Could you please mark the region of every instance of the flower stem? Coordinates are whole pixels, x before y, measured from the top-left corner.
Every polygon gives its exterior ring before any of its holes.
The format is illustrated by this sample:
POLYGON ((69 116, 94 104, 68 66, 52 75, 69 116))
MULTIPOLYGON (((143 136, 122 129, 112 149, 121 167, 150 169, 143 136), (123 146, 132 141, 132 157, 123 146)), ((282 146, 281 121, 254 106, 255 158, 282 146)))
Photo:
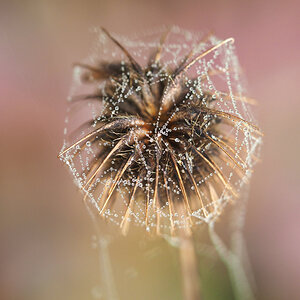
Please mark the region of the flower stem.
POLYGON ((183 288, 184 300, 201 300, 200 291, 200 287, 199 278, 197 270, 197 260, 192 237, 191 235, 183 235, 180 237, 179 246, 180 258, 182 278, 183 284, 183 288))

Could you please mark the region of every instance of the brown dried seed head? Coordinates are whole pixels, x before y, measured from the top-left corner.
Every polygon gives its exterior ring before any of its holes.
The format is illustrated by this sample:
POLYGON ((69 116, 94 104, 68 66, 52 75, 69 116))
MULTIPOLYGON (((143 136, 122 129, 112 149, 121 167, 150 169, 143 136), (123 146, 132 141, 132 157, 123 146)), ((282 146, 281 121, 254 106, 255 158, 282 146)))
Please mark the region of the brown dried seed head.
MULTIPOLYGON (((87 85, 93 90, 82 96, 74 95, 70 105, 80 105, 92 113, 92 118, 75 130, 76 141, 63 148, 60 157, 68 164, 85 195, 98 209, 99 214, 119 224, 125 234, 130 222, 144 226, 149 230, 156 229, 157 233, 169 233, 176 234, 181 227, 188 233, 193 224, 209 222, 220 215, 227 202, 238 197, 239 192, 250 175, 258 147, 261 141, 259 128, 254 124, 248 107, 249 103, 242 93, 238 80, 239 69, 232 44, 233 39, 219 41, 211 35, 200 38, 196 36, 192 39, 190 33, 175 28, 163 33, 155 47, 132 40, 124 41, 124 45, 104 29, 102 35, 105 45, 103 53, 107 53, 107 42, 112 42, 111 60, 90 64, 75 64, 80 74, 80 87, 87 85), (148 61, 142 66, 134 56, 144 58, 149 47, 152 51, 148 56, 148 61), (176 44, 179 37, 182 41, 176 44)), ((80 114, 84 116, 88 113, 84 111, 80 114)))

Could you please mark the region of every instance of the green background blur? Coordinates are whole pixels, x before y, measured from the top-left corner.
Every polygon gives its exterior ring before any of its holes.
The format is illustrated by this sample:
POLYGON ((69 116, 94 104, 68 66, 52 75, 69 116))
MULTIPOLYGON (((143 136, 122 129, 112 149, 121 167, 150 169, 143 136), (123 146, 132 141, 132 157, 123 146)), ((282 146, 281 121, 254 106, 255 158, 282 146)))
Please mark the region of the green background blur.
MULTIPOLYGON (((72 63, 86 57, 89 52, 93 36, 89 30, 92 26, 103 26, 113 32, 130 33, 164 24, 175 24, 188 29, 203 31, 213 29, 220 38, 234 37, 241 64, 247 75, 249 86, 249 96, 259 99, 258 118, 265 133, 262 164, 257 165, 252 181, 245 233, 260 300, 300 300, 300 265, 299 138, 300 117, 299 80, 300 20, 299 16, 300 2, 291 0, 281 1, 250 1, 234 0, 226 1, 116 0, 80 1, 36 0, 0 1, 0 242, 0 299, 61 300, 103 299, 99 279, 98 257, 92 242, 93 229, 87 213, 69 174, 56 157, 61 147, 67 96, 72 74, 72 63)), ((147 299, 181 299, 180 276, 176 250, 161 240, 147 240, 138 232, 126 238, 115 238, 110 245, 112 265, 120 299, 142 300, 147 299)), ((232 299, 224 267, 208 257, 199 267, 210 300, 232 299)))

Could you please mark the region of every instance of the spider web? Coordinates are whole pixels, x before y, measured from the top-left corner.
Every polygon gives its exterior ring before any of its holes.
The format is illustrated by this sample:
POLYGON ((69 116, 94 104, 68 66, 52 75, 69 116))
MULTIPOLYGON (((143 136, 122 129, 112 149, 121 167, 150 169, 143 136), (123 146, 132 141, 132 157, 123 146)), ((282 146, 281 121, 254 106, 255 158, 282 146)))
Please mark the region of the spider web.
MULTIPOLYGON (((202 149, 202 154, 209 153, 216 142, 223 147, 220 156, 215 157, 215 162, 228 184, 216 186, 220 176, 216 170, 204 171, 201 178, 195 181, 205 206, 193 208, 189 215, 193 220, 193 224, 212 223, 223 211, 225 206, 230 202, 237 201, 244 188, 249 182, 254 165, 258 160, 262 139, 256 127, 257 123, 253 116, 250 108, 255 101, 246 96, 245 83, 233 43, 228 42, 221 45, 193 63, 182 75, 183 82, 188 91, 184 100, 187 104, 198 97, 208 108, 214 110, 216 118, 221 116, 225 121, 218 136, 211 136, 211 142, 202 149), (234 188, 235 196, 228 189, 228 185, 234 188), (206 103, 204 95, 210 95, 210 101, 206 103)), ((118 180, 113 197, 114 206, 103 209, 103 201, 108 187, 113 184, 117 170, 114 160, 107 164, 101 175, 97 176, 91 189, 86 186, 89 181, 88 173, 97 169, 99 165, 98 156, 99 148, 105 147, 107 142, 100 139, 96 144, 87 139, 71 147, 75 143, 99 127, 100 121, 107 106, 113 107, 111 117, 119 116, 119 105, 127 99, 134 92, 129 81, 125 77, 113 98, 105 95, 106 79, 95 82, 86 77, 84 68, 75 67, 66 116, 61 159, 69 168, 76 184, 83 192, 87 201, 108 220, 120 226, 128 209, 128 198, 138 178, 132 177, 118 180), (93 99, 77 100, 84 95, 93 94, 95 89, 103 92, 102 102, 93 99)), ((168 29, 162 28, 146 32, 142 35, 125 37, 112 34, 142 67, 146 66, 151 56, 160 47, 162 48, 160 60, 162 72, 158 74, 148 74, 154 84, 161 80, 165 80, 167 70, 178 68, 187 59, 187 54, 191 53, 187 63, 223 41, 212 34, 201 34, 172 27, 164 43, 159 42, 161 38, 168 29)), ((168 201, 158 209, 153 206, 153 190, 149 185, 155 180, 145 159, 146 180, 138 182, 138 186, 149 199, 148 206, 153 208, 149 211, 148 224, 145 220, 146 210, 144 201, 135 201, 129 212, 128 221, 139 226, 145 226, 150 230, 159 226, 162 232, 169 234, 172 222, 179 227, 187 227, 186 212, 172 213, 168 201), (158 214, 161 220, 158 226, 157 219, 158 214)), ((84 60, 83 64, 95 66, 102 62, 120 61, 125 65, 129 59, 122 50, 115 44, 99 29, 95 29, 96 39, 89 57, 84 60)), ((182 188, 169 177, 166 184, 178 197, 182 195, 182 188)), ((168 121, 157 129, 162 134, 168 131, 168 121)), ((193 165, 194 157, 188 154, 186 159, 193 165)), ((196 188, 191 185, 191 191, 196 188)))

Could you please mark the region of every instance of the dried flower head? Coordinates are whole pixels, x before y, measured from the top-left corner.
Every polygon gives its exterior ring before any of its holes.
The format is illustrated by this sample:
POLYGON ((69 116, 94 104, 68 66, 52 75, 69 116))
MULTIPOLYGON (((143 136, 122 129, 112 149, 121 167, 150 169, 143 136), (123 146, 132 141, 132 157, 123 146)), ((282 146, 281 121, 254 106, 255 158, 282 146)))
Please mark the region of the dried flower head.
POLYGON ((232 38, 221 41, 211 34, 203 36, 174 27, 160 32, 160 38, 152 38, 159 33, 148 33, 143 39, 117 37, 102 28, 92 56, 84 63, 76 64, 74 71, 74 84, 70 98, 71 105, 67 120, 66 139, 60 157, 70 168, 79 187, 83 190, 85 199, 91 201, 101 215, 118 224, 126 233, 130 222, 144 226, 149 230, 154 229, 159 232, 176 234, 179 228, 189 231, 191 226, 212 220, 219 216, 228 202, 237 198, 250 176, 261 141, 261 134, 248 108, 255 101, 244 96, 238 61, 235 54, 232 38))

